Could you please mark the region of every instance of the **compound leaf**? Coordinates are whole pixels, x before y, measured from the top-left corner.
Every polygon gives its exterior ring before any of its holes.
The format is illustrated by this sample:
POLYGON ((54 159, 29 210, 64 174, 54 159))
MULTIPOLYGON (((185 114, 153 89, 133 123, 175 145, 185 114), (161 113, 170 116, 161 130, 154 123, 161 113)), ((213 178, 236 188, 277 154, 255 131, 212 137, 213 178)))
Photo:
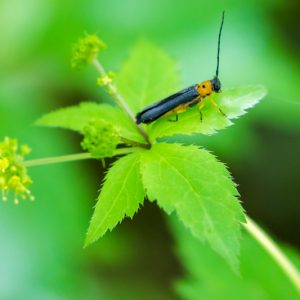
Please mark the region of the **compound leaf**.
POLYGON ((236 271, 238 268, 238 262, 240 231, 240 224, 244 219, 243 210, 237 198, 238 193, 226 167, 207 151, 193 146, 183 146, 176 144, 157 143, 153 145, 150 151, 143 151, 141 158, 141 169, 143 181, 149 200, 156 200, 158 204, 168 213, 175 211, 180 219, 184 224, 196 237, 202 241, 207 241, 213 249, 223 256, 236 271))

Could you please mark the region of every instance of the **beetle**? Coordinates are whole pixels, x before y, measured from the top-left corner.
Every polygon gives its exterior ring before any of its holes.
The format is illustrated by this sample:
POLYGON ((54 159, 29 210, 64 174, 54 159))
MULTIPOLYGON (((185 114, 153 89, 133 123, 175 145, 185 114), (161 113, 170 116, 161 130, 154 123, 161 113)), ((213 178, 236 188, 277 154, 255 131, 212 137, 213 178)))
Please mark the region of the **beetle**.
MULTIPOLYGON (((221 36, 224 20, 224 13, 223 11, 222 16, 218 39, 217 64, 216 73, 213 79, 204 81, 199 84, 195 84, 155 103, 146 107, 136 115, 136 123, 138 124, 143 123, 148 124, 153 122, 161 117, 170 115, 175 114, 175 120, 168 120, 171 121, 178 121, 178 114, 185 112, 189 108, 199 104, 200 118, 202 122, 202 114, 201 110, 205 105, 206 97, 210 96, 213 92, 220 93, 221 91, 221 83, 218 76, 219 74, 219 65, 220 43, 221 36)), ((218 109, 221 114, 226 117, 226 115, 215 101, 211 98, 209 98, 210 101, 215 108, 218 109)))

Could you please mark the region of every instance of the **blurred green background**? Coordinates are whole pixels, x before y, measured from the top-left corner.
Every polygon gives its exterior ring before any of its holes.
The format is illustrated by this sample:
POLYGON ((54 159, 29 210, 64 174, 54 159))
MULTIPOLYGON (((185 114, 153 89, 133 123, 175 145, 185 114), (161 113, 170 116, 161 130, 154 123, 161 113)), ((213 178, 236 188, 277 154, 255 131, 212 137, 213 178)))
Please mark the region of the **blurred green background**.
MULTIPOLYGON (((233 126, 212 137, 192 137, 188 140, 208 148, 228 165, 239 187, 243 204, 248 214, 265 226, 279 239, 295 247, 300 247, 300 155, 300 2, 296 1, 236 1, 178 1, 162 0, 142 1, 132 0, 116 1, 0 0, 0 139, 6 136, 15 137, 34 148, 30 158, 36 158, 80 152, 80 137, 74 133, 56 129, 35 128, 32 123, 44 113, 85 100, 105 101, 106 94, 95 85, 97 73, 91 68, 78 73, 70 70, 70 55, 72 44, 86 32, 96 33, 110 46, 101 56, 101 60, 108 69, 117 71, 128 54, 131 46, 139 37, 145 36, 167 51, 178 62, 183 87, 210 78, 215 73, 217 35, 222 10, 226 10, 225 24, 222 40, 220 74, 224 88, 254 83, 266 85, 270 93, 266 98, 233 126)), ((25 202, 18 206, 8 203, 0 203, 0 299, 175 299, 179 297, 173 287, 173 282, 184 274, 183 264, 173 251, 178 242, 164 216, 154 204, 146 203, 132 222, 125 220, 117 229, 87 249, 81 249, 104 171, 99 163, 92 161, 30 168, 30 174, 34 181, 33 192, 37 199, 34 203, 25 202)), ((263 271, 264 265, 257 265, 258 273, 263 271)))

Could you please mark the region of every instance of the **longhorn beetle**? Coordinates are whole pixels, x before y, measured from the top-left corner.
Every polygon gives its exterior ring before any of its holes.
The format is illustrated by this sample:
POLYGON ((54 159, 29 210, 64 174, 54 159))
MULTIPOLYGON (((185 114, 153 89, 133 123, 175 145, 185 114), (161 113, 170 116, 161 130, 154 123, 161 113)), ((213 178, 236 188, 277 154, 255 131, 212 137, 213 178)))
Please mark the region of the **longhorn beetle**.
MULTIPOLYGON (((178 114, 184 112, 189 108, 195 106, 193 105, 199 104, 200 116, 202 122, 202 114, 201 110, 205 105, 206 97, 211 95, 214 92, 221 93, 221 83, 218 77, 219 73, 219 65, 220 43, 221 36, 224 20, 224 13, 223 11, 222 16, 218 39, 217 62, 216 73, 213 79, 204 81, 202 83, 193 85, 176 93, 145 108, 141 112, 137 113, 136 118, 136 124, 144 123, 148 124, 154 121, 163 116, 167 116, 175 113, 176 119, 171 121, 178 121, 178 114)), ((210 101, 215 108, 218 109, 221 114, 226 117, 225 113, 221 109, 215 101, 211 98, 209 98, 210 101)))

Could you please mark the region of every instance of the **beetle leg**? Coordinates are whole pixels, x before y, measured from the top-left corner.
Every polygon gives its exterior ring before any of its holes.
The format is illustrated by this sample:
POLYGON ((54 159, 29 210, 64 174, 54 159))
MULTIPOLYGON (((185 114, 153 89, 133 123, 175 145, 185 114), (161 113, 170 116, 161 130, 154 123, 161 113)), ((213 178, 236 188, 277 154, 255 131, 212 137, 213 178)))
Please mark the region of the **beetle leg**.
POLYGON ((165 115, 170 114, 175 114, 176 118, 175 116, 175 120, 168 120, 172 122, 177 122, 178 120, 178 114, 181 113, 185 112, 187 108, 187 104, 181 104, 168 113, 165 115))
POLYGON ((201 97, 200 96, 196 98, 190 102, 189 103, 187 106, 190 108, 194 107, 195 105, 199 103, 200 100, 201 102, 201 97))
POLYGON ((210 100, 213 106, 217 109, 218 109, 221 114, 225 117, 227 117, 227 116, 222 110, 216 102, 211 98, 210 99, 210 100))
POLYGON ((178 120, 178 115, 176 112, 175 116, 175 120, 168 119, 170 120, 167 121, 172 122, 177 122, 178 120))
POLYGON ((201 123, 203 119, 203 115, 201 110, 202 110, 205 105, 206 98, 203 98, 200 103, 199 105, 200 119, 201 123))
POLYGON ((200 121, 202 124, 203 118, 203 114, 201 110, 199 110, 200 117, 200 121))

